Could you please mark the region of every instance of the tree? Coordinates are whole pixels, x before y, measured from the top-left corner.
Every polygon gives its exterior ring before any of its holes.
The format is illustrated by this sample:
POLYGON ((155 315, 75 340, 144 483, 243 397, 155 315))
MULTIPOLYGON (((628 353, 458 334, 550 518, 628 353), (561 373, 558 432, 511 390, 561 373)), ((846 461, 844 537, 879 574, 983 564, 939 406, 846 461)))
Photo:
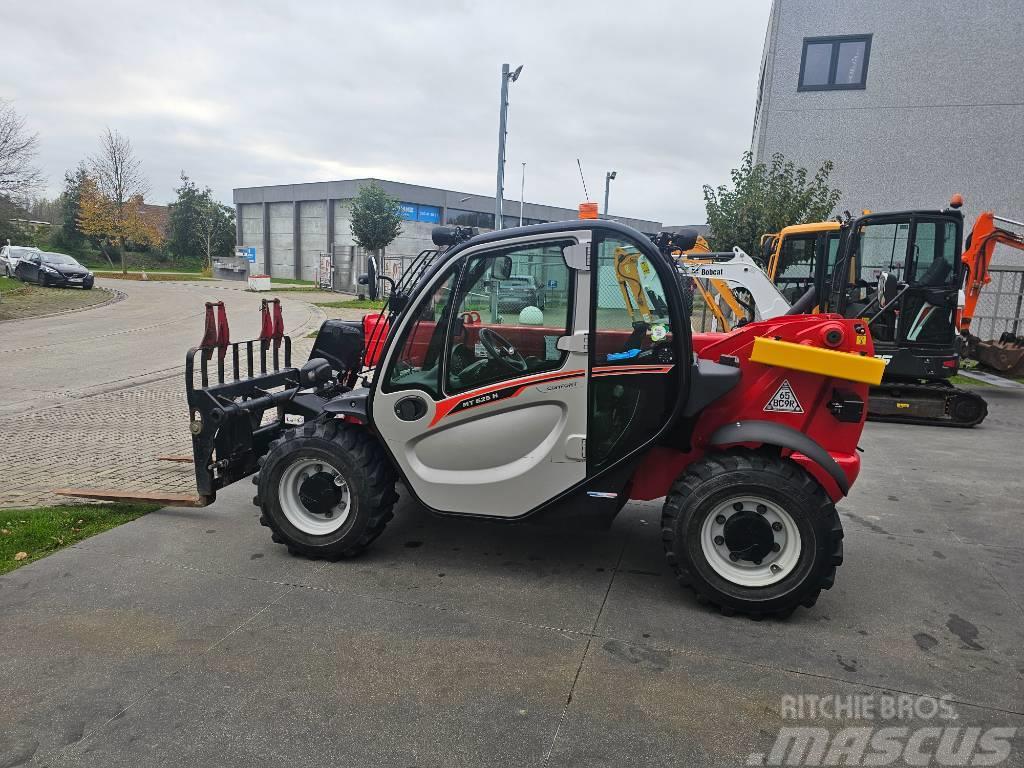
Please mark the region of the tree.
POLYGON ((107 250, 107 244, 115 244, 120 249, 122 273, 127 272, 126 251, 128 243, 157 246, 162 242, 163 236, 159 227, 147 210, 141 194, 136 194, 120 204, 102 192, 98 183, 91 177, 87 177, 81 185, 79 193, 79 229, 83 234, 97 238, 102 252, 112 267, 113 262, 107 250))
POLYGON ((88 172, 84 163, 80 163, 74 171, 65 171, 64 188, 59 200, 61 208, 61 220, 60 241, 67 246, 77 246, 82 240, 82 234, 79 230, 79 224, 81 187, 88 177, 88 172))
POLYGON ((24 120, 7 102, 0 100, 0 197, 6 198, 16 203, 24 201, 41 185, 41 175, 35 163, 38 140, 37 134, 27 133, 24 120))
POLYGON ((169 248, 177 257, 186 258, 203 257, 207 269, 212 271, 213 259, 231 255, 235 246, 235 210, 215 200, 209 186, 201 190, 183 171, 181 177, 182 185, 176 189, 177 199, 171 206, 169 224, 169 248))
POLYGON ((392 197, 375 181, 361 188, 352 203, 350 230, 357 245, 367 251, 378 253, 392 243, 402 233, 399 201, 392 197))
POLYGON ((841 191, 829 186, 828 179, 834 167, 831 161, 825 161, 810 180, 806 169, 798 167, 778 152, 772 156, 770 165, 754 164, 752 153, 746 152, 739 168, 731 170, 732 189, 724 185, 714 189, 706 184, 703 188, 708 224, 711 230, 710 245, 715 251, 727 251, 737 245, 751 255, 758 255, 761 234, 779 231, 783 227, 794 224, 825 220, 830 216, 841 197, 841 191))
POLYGON ((89 159, 89 178, 80 188, 79 230, 84 234, 100 237, 100 247, 108 261, 113 264, 105 247, 108 242, 120 246, 122 273, 127 272, 125 246, 129 241, 138 244, 159 245, 163 238, 158 228, 147 216, 144 206, 144 197, 150 189, 128 138, 107 128, 101 139, 100 152, 89 159))

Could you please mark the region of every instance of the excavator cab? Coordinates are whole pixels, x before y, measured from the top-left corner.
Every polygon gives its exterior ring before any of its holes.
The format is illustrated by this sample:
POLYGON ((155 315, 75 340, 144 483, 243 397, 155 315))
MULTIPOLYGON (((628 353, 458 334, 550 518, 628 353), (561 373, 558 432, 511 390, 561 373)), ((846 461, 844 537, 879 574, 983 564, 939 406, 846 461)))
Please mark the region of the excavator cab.
MULTIPOLYGON (((841 236, 840 224, 834 221, 788 226, 774 237, 768 236, 764 241, 766 246, 771 249, 767 261, 769 278, 773 281, 790 304, 794 304, 814 286, 828 284, 831 280, 838 255, 841 236)), ((817 291, 820 311, 828 311, 827 306, 820 306, 820 298, 828 292, 817 291)))
POLYGON ((917 211, 865 215, 852 221, 845 233, 841 263, 852 268, 833 270, 829 303, 846 316, 869 317, 877 354, 888 361, 887 373, 890 377, 939 379, 951 377, 957 370, 959 358, 955 322, 963 276, 963 264, 960 258, 963 226, 963 216, 958 208, 936 211, 917 211), (900 288, 889 302, 879 298, 876 285, 883 274, 892 275, 900 288))
POLYGON ((984 419, 988 409, 984 400, 975 393, 954 388, 948 381, 959 369, 963 343, 956 326, 958 309, 962 305, 965 267, 962 257, 963 217, 958 204, 945 209, 866 214, 843 225, 839 255, 831 279, 825 281, 828 308, 845 316, 867 318, 875 344, 875 355, 887 362, 883 385, 873 390, 869 409, 873 420, 972 427, 984 419), (880 290, 879 279, 884 277, 891 290, 880 290))

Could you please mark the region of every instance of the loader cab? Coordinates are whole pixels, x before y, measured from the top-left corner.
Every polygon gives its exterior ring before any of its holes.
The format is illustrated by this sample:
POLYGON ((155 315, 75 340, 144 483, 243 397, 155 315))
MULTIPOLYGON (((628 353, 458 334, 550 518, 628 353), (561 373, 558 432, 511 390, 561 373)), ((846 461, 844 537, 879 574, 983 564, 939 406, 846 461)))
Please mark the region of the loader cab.
POLYGON ((909 378, 941 377, 955 373, 955 316, 964 275, 961 254, 963 218, 958 208, 944 210, 899 212, 861 216, 845 225, 840 264, 850 266, 846 280, 837 269, 830 286, 830 302, 835 310, 849 317, 860 316, 874 318, 870 327, 878 355, 890 361, 888 375, 909 378), (894 298, 880 301, 879 278, 884 274, 894 276, 899 287, 894 298))
POLYGON ((443 252, 419 281, 402 312, 391 318, 391 331, 375 375, 367 412, 413 494, 434 511, 508 518, 521 517, 566 498, 616 509, 624 502, 624 485, 639 453, 667 431, 684 407, 692 356, 690 326, 671 264, 643 234, 613 222, 580 220, 512 229, 474 237, 443 252), (510 275, 527 275, 543 290, 543 307, 528 298, 515 303, 503 284, 510 275), (631 254, 635 268, 624 288, 618 271, 623 251, 631 254))

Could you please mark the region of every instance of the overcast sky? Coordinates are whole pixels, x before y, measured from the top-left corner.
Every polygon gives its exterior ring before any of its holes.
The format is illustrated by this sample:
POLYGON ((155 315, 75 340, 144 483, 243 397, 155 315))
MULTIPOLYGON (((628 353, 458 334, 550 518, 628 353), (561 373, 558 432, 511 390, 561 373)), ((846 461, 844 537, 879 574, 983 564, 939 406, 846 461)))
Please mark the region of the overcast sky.
POLYGON ((94 151, 106 125, 130 137, 151 184, 151 202, 170 202, 181 169, 229 203, 235 187, 372 176, 481 194, 494 194, 500 65, 526 65, 520 80, 511 85, 506 198, 519 199, 521 163, 526 161, 526 200, 571 207, 584 198, 575 159, 581 158, 591 199, 601 200, 605 170, 619 171, 611 193, 611 212, 675 224, 705 221, 701 185, 723 183, 749 144, 769 0, 582 2, 395 1, 263 0, 152 3, 36 0, 6 6, 0 58, 0 98, 10 100, 40 137, 40 161, 51 195, 59 192, 64 171, 94 151))

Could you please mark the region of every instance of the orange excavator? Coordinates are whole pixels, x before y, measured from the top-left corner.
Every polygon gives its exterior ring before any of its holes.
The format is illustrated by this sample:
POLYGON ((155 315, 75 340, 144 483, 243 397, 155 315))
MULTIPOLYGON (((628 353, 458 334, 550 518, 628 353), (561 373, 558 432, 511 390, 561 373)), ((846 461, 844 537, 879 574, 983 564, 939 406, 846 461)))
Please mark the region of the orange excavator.
POLYGON ((990 266, 996 247, 1001 244, 1024 252, 1024 236, 999 226, 996 222, 1024 228, 1024 223, 997 216, 991 211, 985 211, 978 216, 973 229, 966 239, 962 257, 965 268, 964 289, 964 304, 957 316, 957 326, 967 344, 967 355, 994 370, 1012 375, 1024 375, 1024 337, 1012 332, 1004 332, 998 340, 983 341, 971 333, 971 323, 974 317, 979 298, 985 286, 991 282, 990 266))

